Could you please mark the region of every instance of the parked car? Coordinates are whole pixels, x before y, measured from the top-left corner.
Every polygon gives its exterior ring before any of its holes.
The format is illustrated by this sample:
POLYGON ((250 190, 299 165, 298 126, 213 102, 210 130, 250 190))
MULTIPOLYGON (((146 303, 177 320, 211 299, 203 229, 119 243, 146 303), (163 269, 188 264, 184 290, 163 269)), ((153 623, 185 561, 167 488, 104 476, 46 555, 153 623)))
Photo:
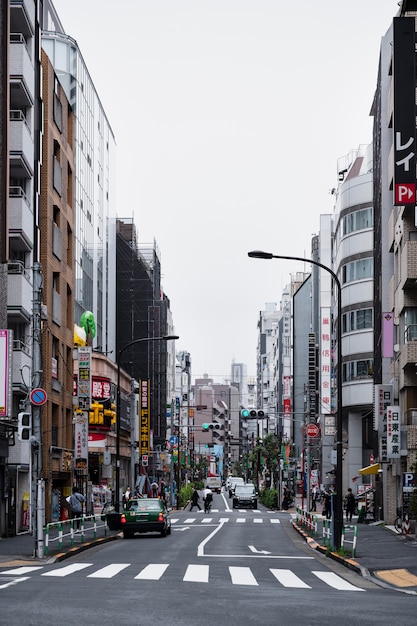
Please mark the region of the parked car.
POLYGON ((233 495, 234 491, 236 485, 243 485, 245 480, 241 477, 236 477, 232 476, 234 477, 228 477, 227 481, 226 482, 226 488, 228 489, 229 497, 230 499, 233 495))
POLYGON ((250 507, 257 510, 258 495, 253 484, 238 484, 235 488, 233 498, 233 508, 240 507, 250 507))
POLYGON ((111 530, 122 530, 124 538, 130 538, 136 533, 160 532, 162 538, 171 533, 171 523, 169 513, 164 501, 158 498, 134 498, 129 500, 125 509, 121 514, 114 513, 110 513, 106 515, 108 525, 111 530))

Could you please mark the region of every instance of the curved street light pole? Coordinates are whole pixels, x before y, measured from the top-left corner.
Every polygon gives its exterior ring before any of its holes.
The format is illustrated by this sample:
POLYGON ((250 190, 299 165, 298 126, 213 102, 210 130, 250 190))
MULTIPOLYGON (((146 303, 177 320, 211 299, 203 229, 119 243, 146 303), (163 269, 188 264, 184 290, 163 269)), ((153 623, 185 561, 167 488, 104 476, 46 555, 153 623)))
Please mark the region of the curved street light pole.
POLYGON ((118 512, 120 512, 120 448, 121 406, 120 380, 121 376, 121 356, 125 350, 135 344, 162 340, 164 341, 180 339, 175 335, 166 335, 166 336, 139 338, 128 343, 119 350, 117 360, 117 380, 116 403, 116 490, 115 507, 118 512))
POLYGON ((247 253, 250 258, 267 259, 278 259, 299 261, 310 263, 319 267, 331 275, 337 290, 337 333, 336 337, 337 343, 337 408, 336 435, 336 492, 334 496, 334 543, 336 549, 340 548, 343 526, 343 495, 342 491, 343 487, 342 474, 343 453, 342 440, 343 431, 342 408, 342 350, 341 346, 342 334, 341 330, 342 326, 341 313, 341 284, 335 272, 330 268, 315 260, 295 256, 277 255, 262 251, 252 251, 247 253))

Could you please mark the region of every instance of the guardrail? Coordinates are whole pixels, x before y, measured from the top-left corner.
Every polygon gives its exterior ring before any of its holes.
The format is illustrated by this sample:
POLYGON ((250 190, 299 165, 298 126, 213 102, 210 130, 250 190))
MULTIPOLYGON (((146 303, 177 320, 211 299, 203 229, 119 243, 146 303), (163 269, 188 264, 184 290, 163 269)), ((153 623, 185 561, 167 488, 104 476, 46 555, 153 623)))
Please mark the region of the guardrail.
POLYGON ((297 524, 299 524, 303 527, 307 529, 313 536, 317 536, 318 530, 318 519, 317 515, 313 515, 310 513, 299 507, 296 507, 296 512, 297 516, 296 518, 297 524))
POLYGON ((82 543, 84 543, 87 534, 91 534, 93 539, 97 539, 97 533, 102 532, 103 536, 107 536, 107 526, 105 516, 97 515, 90 515, 63 521, 48 523, 45 528, 45 556, 49 556, 49 545, 58 542, 58 550, 62 549, 66 540, 73 548, 75 541, 75 534, 79 535, 82 543), (73 527, 80 525, 79 530, 73 527))
POLYGON ((341 547, 344 548, 346 543, 352 544, 351 553, 354 558, 355 554, 357 539, 358 530, 356 525, 346 525, 342 527, 341 547), (346 533, 349 533, 350 539, 346 538, 346 533), (352 535, 353 532, 353 537, 352 535))

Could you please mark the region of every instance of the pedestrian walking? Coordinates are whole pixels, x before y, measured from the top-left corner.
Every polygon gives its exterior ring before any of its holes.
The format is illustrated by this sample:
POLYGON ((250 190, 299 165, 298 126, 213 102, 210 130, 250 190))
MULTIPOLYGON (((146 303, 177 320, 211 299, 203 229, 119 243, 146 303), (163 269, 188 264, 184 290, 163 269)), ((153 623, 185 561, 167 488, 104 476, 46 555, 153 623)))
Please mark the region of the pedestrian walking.
POLYGON ((193 510, 194 506, 197 506, 200 511, 201 509, 199 502, 200 497, 198 492, 196 488, 194 488, 191 498, 190 509, 191 512, 193 510))
POLYGON ((331 495, 329 491, 326 491, 324 495, 324 502, 322 515, 326 517, 326 519, 330 519, 331 517, 331 495))
POLYGON ((316 485, 314 485, 312 489, 311 496, 311 510, 312 512, 316 512, 316 508, 318 492, 318 489, 316 485))
POLYGON ((128 486, 125 491, 124 495, 123 496, 123 507, 126 508, 129 501, 132 496, 131 491, 129 486, 128 486))
POLYGON ((351 488, 348 488, 348 489, 347 493, 345 497, 346 517, 346 521, 352 521, 352 515, 354 514, 356 506, 356 500, 351 488))
POLYGON ((77 530, 79 530, 81 521, 82 511, 82 505, 86 500, 85 496, 78 492, 77 488, 73 486, 73 493, 66 499, 70 507, 70 513, 71 519, 76 519, 76 524, 77 530))

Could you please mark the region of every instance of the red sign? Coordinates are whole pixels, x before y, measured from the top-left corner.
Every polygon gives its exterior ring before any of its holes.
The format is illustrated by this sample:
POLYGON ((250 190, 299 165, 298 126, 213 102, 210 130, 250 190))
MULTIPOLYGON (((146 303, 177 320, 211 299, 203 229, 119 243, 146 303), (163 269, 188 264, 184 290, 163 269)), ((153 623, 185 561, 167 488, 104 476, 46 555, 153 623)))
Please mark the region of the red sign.
POLYGON ((319 427, 317 424, 313 423, 309 424, 307 424, 306 429, 306 435, 309 437, 316 437, 319 435, 320 431, 319 427))
POLYGON ((395 185, 395 205, 415 204, 416 200, 416 187, 415 183, 400 183, 395 185))

